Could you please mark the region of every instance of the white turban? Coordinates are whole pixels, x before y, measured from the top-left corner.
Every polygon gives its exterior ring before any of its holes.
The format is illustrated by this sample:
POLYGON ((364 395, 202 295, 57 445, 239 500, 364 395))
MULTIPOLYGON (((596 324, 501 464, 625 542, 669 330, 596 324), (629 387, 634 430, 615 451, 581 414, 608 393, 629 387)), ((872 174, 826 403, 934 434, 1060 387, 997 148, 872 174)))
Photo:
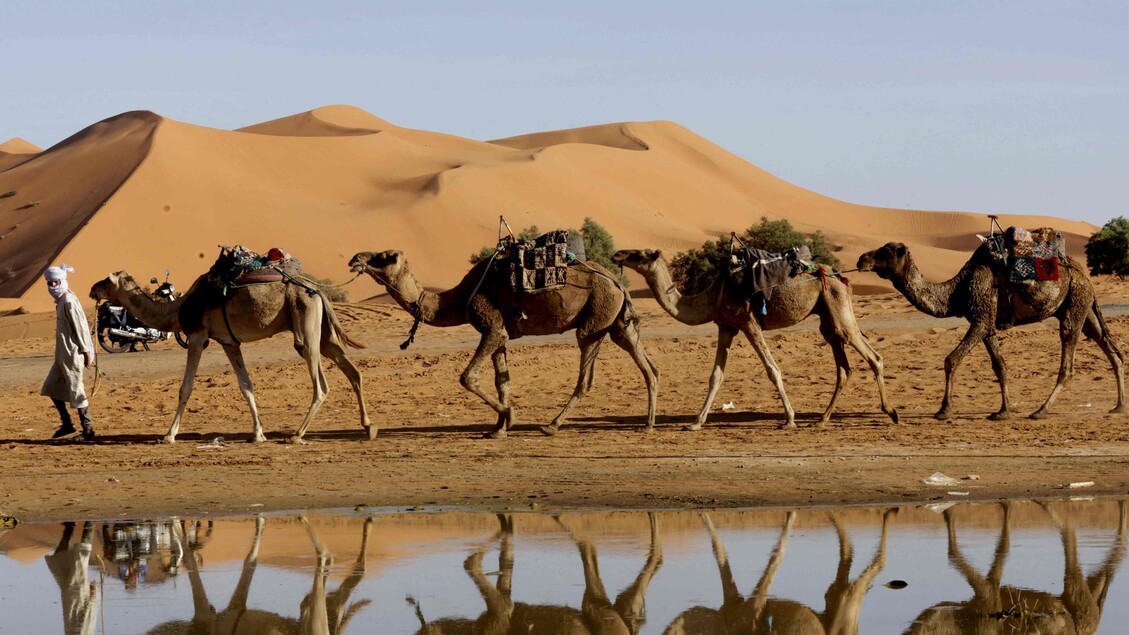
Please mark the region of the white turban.
POLYGON ((66 264, 62 264, 58 266, 49 267, 44 273, 44 277, 48 282, 55 281, 60 281, 59 285, 54 287, 48 287, 49 293, 57 300, 63 297, 67 292, 69 288, 67 281, 67 272, 75 272, 74 268, 66 264))

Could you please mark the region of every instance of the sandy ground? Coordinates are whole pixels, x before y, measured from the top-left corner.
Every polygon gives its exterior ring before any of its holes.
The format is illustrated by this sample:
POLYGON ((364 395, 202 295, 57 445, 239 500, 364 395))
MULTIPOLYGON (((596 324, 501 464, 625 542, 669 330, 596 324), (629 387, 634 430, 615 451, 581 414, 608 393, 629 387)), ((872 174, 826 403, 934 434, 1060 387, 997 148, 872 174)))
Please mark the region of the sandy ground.
MULTIPOLYGON (((369 442, 359 426, 356 402, 342 373, 329 369, 330 395, 307 434, 307 446, 284 443, 306 412, 310 396, 309 376, 286 336, 244 346, 269 442, 248 444, 252 422, 225 357, 217 345, 207 349, 177 444, 159 444, 175 409, 185 353, 171 341, 144 352, 100 356, 103 379, 91 405, 99 436, 94 444, 50 442, 57 415, 38 387, 50 365, 52 340, 40 338, 0 340, 0 387, 5 395, 0 413, 0 512, 25 520, 132 517, 354 506, 455 506, 664 508, 979 500, 1129 494, 1129 415, 1108 415, 1117 395, 1108 364, 1091 342, 1080 345, 1075 377, 1045 420, 986 421, 999 405, 999 392, 983 349, 976 350, 957 374, 956 417, 946 422, 933 419, 943 388, 943 360, 967 328, 961 320, 937 320, 916 312, 897 294, 857 297, 855 305, 864 331, 885 360, 887 387, 903 421, 895 426, 878 410, 876 385, 860 357, 851 353, 855 372, 828 427, 810 430, 831 395, 834 379, 832 355, 817 333, 815 317, 790 330, 767 333, 802 429, 778 430, 783 408, 748 343, 737 344, 710 421, 702 432, 683 431, 701 406, 714 354, 715 327, 686 327, 669 318, 652 300, 638 300, 646 348, 662 373, 656 430, 645 434, 645 387, 628 355, 606 342, 598 362, 596 386, 557 437, 543 437, 535 427, 553 418, 574 386, 578 357, 573 335, 517 340, 509 350, 517 424, 506 440, 481 439, 494 420, 493 412, 457 384, 478 337, 469 327, 421 329, 412 348, 400 351, 411 318, 396 306, 340 303, 336 308, 347 330, 369 345, 351 355, 362 369, 369 408, 381 434, 369 442), (928 486, 921 481, 937 471, 964 481, 950 486, 928 486), (1069 489, 1068 484, 1091 481, 1089 488, 1069 489)), ((1036 410, 1053 386, 1058 367, 1057 321, 1010 330, 1001 339, 1010 364, 1012 403, 1022 415, 1036 410)), ((1117 305, 1107 308, 1109 326, 1122 341, 1129 335, 1129 319, 1117 305)), ((1104 304, 1125 303, 1124 283, 1103 280, 1098 290, 1104 304)))

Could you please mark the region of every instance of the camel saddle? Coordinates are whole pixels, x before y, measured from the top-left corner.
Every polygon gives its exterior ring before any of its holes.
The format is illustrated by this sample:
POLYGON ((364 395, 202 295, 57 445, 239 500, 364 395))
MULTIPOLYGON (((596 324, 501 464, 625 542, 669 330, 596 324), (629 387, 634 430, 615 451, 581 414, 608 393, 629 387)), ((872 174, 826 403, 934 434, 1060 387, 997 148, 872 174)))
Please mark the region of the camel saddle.
POLYGON ((254 284, 275 283, 294 278, 301 274, 301 262, 294 258, 284 250, 276 247, 269 250, 265 256, 252 251, 241 245, 231 247, 221 246, 221 253, 208 274, 208 280, 223 288, 244 286, 254 284))
POLYGON ((772 290, 792 278, 815 269, 810 250, 806 245, 798 245, 779 253, 775 253, 757 249, 747 248, 736 250, 731 257, 729 275, 749 296, 759 299, 758 307, 771 298, 772 290))
POLYGON ((1059 266, 1065 254, 1065 239, 1061 233, 1050 227, 1046 227, 1029 230, 1013 226, 1005 230, 1003 243, 1004 255, 1010 280, 1014 282, 1031 281, 1054 281, 1060 278, 1059 266))
MULTIPOLYGON (((504 269, 508 264, 509 282, 514 292, 540 292, 560 288, 566 283, 567 269, 570 263, 577 259, 577 247, 569 241, 568 230, 554 230, 540 236, 531 241, 523 240, 507 240, 499 245, 499 259, 504 269)), ((583 245, 580 241, 579 249, 581 259, 583 256, 583 245)))

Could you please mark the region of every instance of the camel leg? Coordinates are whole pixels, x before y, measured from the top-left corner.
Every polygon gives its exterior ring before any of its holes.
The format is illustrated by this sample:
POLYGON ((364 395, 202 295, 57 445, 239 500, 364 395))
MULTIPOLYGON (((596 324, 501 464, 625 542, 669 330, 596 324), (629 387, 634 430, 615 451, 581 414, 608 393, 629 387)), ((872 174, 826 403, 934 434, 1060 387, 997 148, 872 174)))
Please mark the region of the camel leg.
MULTIPOLYGON (((658 371, 642 346, 637 322, 632 321, 626 323, 622 329, 615 327, 611 330, 610 335, 613 342, 629 354, 642 373, 648 392, 648 419, 646 431, 651 432, 654 428, 657 405, 658 383, 658 371)), ((595 374, 590 372, 588 385, 586 391, 591 389, 592 378, 595 374)))
POLYGON ((854 328, 848 331, 847 341, 864 359, 870 367, 875 378, 880 400, 880 407, 883 413, 890 417, 893 423, 898 424, 900 420, 897 410, 889 404, 884 381, 884 363, 880 354, 872 347, 858 328, 856 323, 854 328))
POLYGON ((350 383, 357 398, 361 419, 362 428, 366 431, 370 440, 376 439, 379 427, 372 425, 368 414, 362 389, 362 377, 358 368, 347 356, 341 345, 331 337, 323 337, 320 351, 322 355, 333 361, 341 370, 350 383))
POLYGON ((971 323, 970 327, 962 339, 946 358, 944 366, 945 370, 945 387, 941 407, 934 417, 943 420, 951 417, 952 409, 951 403, 952 399, 953 379, 956 371, 973 346, 993 334, 991 324, 985 321, 977 321, 971 323))
POLYGON ((738 330, 727 326, 719 325, 718 338, 715 355, 714 365, 710 376, 708 390, 705 402, 694 424, 685 427, 684 429, 693 431, 700 430, 706 421, 717 393, 722 383, 731 345, 738 330))
POLYGON ((208 340, 206 333, 200 333, 190 336, 185 371, 180 388, 177 409, 170 427, 162 441, 170 444, 175 442, 175 438, 178 432, 185 408, 193 389, 194 381, 204 348, 208 340))
POLYGON ((989 416, 990 420, 997 421, 1011 418, 1009 390, 1007 379, 1007 370, 1005 361, 999 347, 998 337, 994 333, 983 340, 1001 391, 1001 405, 999 411, 989 416))
POLYGON ((1126 411, 1124 396, 1125 389, 1124 384, 1124 359, 1115 340, 1104 327, 1101 315, 1095 304, 1094 308, 1089 312, 1083 327, 1083 334, 1097 343, 1110 362, 1114 373, 1118 395, 1116 404, 1110 413, 1122 413, 1126 411))
POLYGON ((494 352, 492 356, 495 373, 495 386, 500 402, 506 410, 500 414, 496 425, 506 431, 510 429, 513 423, 513 414, 510 402, 510 375, 508 371, 507 347, 503 345, 494 352))
POLYGON ((614 603, 615 611, 628 626, 640 626, 645 618, 645 596, 651 582, 663 561, 662 545, 659 541, 657 522, 654 512, 647 512, 650 525, 650 551, 642 569, 632 584, 621 592, 617 597, 614 603))
POLYGON ((315 549, 317 560, 312 589, 310 593, 303 601, 300 608, 300 633, 329 633, 329 616, 327 608, 326 599, 329 571, 332 561, 332 556, 304 515, 299 518, 306 529, 315 549))
POLYGON ((460 377, 460 383, 467 390, 476 395, 500 415, 498 424, 489 432, 483 435, 488 438, 501 438, 506 437, 505 420, 508 416, 508 407, 484 391, 480 386, 476 375, 488 356, 506 345, 506 337, 504 333, 487 332, 482 334, 480 342, 468 365, 460 377))
MULTIPOLYGON (((851 371, 843 340, 833 333, 824 333, 824 337, 832 351, 836 369, 836 383, 830 400, 821 418, 811 426, 817 428, 823 428, 830 419, 841 391, 849 382, 851 371)), ((821 331, 823 330, 821 323, 821 331)))
POLYGON ((539 428, 543 434, 551 436, 557 432, 571 410, 587 392, 587 388, 593 384, 592 376, 596 359, 604 337, 604 332, 593 334, 582 334, 578 328, 577 333, 578 344, 581 351, 578 378, 574 391, 558 415, 550 423, 539 428))
POLYGON ((1074 374, 1074 362, 1077 346, 1081 338, 1082 327, 1085 322, 1085 317, 1081 323, 1076 323, 1075 319, 1068 314, 1062 317, 1060 324, 1061 356, 1060 361, 1060 368, 1055 385, 1047 399, 1039 409, 1029 416, 1033 419, 1042 419, 1046 416, 1051 405, 1074 374))
POLYGON ((786 420, 779 428, 784 429, 796 429, 795 413, 786 393, 782 378, 782 374, 771 354, 763 335, 763 331, 755 323, 751 322, 742 327, 743 332, 760 358, 781 399, 785 412, 786 420))
POLYGON ((237 378, 240 389, 248 404, 253 422, 253 436, 252 441, 257 443, 266 441, 253 392, 253 385, 248 373, 239 345, 223 345, 223 349, 228 357, 237 378))
MULTIPOLYGON (((296 336, 295 347, 306 362, 312 385, 313 391, 310 406, 302 422, 297 430, 288 441, 295 444, 304 443, 303 437, 313 418, 324 402, 328 393, 328 384, 321 364, 320 351, 312 349, 309 345, 300 343, 296 336)), ((307 338, 306 342, 317 341, 307 338)))

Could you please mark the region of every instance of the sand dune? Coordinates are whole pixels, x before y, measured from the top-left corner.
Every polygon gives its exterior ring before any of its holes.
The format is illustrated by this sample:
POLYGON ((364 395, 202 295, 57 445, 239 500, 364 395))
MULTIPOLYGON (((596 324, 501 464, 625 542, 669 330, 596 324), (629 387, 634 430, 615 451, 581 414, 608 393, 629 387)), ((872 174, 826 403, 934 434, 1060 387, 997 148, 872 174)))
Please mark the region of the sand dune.
MULTIPOLYGON (((110 271, 124 269, 143 279, 169 268, 174 282, 183 289, 213 261, 219 244, 242 244, 259 251, 281 245, 301 260, 310 275, 345 280, 349 256, 360 250, 402 249, 425 285, 442 288, 458 281, 468 268, 468 256, 496 240, 499 214, 515 229, 577 227, 589 216, 608 229, 620 247, 657 247, 677 251, 752 225, 762 216, 788 219, 800 231, 823 231, 849 267, 861 252, 894 239, 909 244, 925 274, 939 279, 956 272, 989 224, 984 214, 875 208, 839 201, 783 181, 675 123, 665 121, 620 123, 525 135, 487 142, 399 127, 353 106, 329 106, 230 132, 169 120, 147 112, 126 113, 99 123, 43 152, 17 138, 0 146, 0 192, 16 191, 17 195, 0 200, 0 299, 0 310, 46 310, 51 300, 36 283, 43 268, 60 260, 76 266, 74 288, 83 290, 110 271)), ((1068 234, 1070 252, 1080 255, 1087 236, 1097 229, 1088 223, 1048 217, 1002 216, 1001 224, 1033 227, 1052 225, 1068 234)), ((382 290, 365 278, 348 287, 352 298, 366 298, 382 290)), ((860 289, 890 288, 874 277, 859 276, 860 289)))

